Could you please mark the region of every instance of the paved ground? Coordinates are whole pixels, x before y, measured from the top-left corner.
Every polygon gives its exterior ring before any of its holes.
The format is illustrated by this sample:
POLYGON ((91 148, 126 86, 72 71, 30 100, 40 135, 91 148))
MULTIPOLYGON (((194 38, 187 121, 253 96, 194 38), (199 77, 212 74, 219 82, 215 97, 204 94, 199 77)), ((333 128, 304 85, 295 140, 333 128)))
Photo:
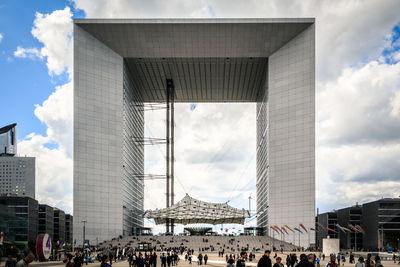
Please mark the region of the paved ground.
MULTIPOLYGON (((217 267, 226 266, 225 258, 218 257, 217 253, 212 254, 208 253, 209 259, 207 266, 210 267, 217 267)), ((34 263, 30 265, 33 267, 59 267, 64 265, 60 262, 55 263, 34 263)), ((191 265, 183 260, 181 260, 177 267, 199 267, 196 261, 191 265)), ((112 267, 127 267, 129 266, 127 261, 122 261, 113 263, 112 267)), ((382 263, 384 267, 400 267, 397 263, 395 264, 391 261, 383 261, 382 263)), ((246 266, 256 266, 259 258, 260 258, 261 254, 256 254, 256 261, 246 263, 246 266)), ((96 267, 100 266, 100 262, 95 262, 97 263, 88 264, 87 267, 96 267)), ((354 267, 354 264, 350 264, 347 262, 343 265, 340 266, 349 267, 354 267)), ((283 258, 283 263, 285 263, 286 253, 277 255, 283 258)), ((321 263, 321 267, 325 267, 326 261, 321 263)), ((4 266, 4 262, 2 262, 0 266, 4 266)), ((298 251, 297 253, 298 257, 300 254, 298 251)), ((158 267, 160 263, 158 260, 158 267)), ((273 259, 273 263, 275 262, 273 259)))
MULTIPOLYGON (((218 257, 218 253, 208 253, 209 259, 207 265, 209 267, 217 267, 226 266, 225 258, 218 257)), ((50 262, 44 263, 34 262, 29 266, 36 267, 59 267, 65 265, 61 262, 50 262)), ((198 263, 194 261, 191 265, 183 259, 180 262, 177 267, 198 267, 198 263)), ((396 264, 391 261, 382 261, 383 267, 400 267, 400 265, 396 263, 396 264)), ((129 266, 128 262, 125 260, 123 261, 116 262, 111 266, 116 267, 127 267, 129 266)), ((263 254, 256 254, 256 260, 252 262, 246 262, 246 266, 257 266, 258 261, 263 254)), ((90 263, 86 266, 91 267, 96 267, 100 266, 100 262, 90 263)), ((354 267, 354 264, 349 264, 347 257, 347 262, 343 265, 342 263, 341 266, 348 267, 354 267)), ((277 255, 284 259, 283 260, 284 265, 287 253, 281 254, 280 253, 277 255)), ((321 263, 321 267, 325 267, 326 261, 321 263)), ((158 261, 156 266, 160 266, 160 261, 158 261)), ((4 262, 2 262, 0 266, 4 266, 4 262)), ((297 256, 301 255, 297 251, 297 256)), ((272 263, 276 262, 272 258, 272 263)), ((327 258, 324 259, 327 260, 327 258)))

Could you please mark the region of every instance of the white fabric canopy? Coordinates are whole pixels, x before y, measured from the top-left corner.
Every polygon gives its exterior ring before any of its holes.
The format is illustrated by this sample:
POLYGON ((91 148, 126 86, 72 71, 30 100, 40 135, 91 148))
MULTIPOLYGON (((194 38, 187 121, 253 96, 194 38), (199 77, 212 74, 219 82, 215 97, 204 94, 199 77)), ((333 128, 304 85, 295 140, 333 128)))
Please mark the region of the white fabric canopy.
POLYGON ((187 194, 184 198, 177 203, 168 208, 145 211, 144 217, 154 219, 156 224, 165 224, 167 219, 173 219, 174 223, 185 224, 203 223, 208 224, 244 224, 244 219, 250 217, 248 210, 234 208, 225 203, 210 203, 194 199, 187 194))

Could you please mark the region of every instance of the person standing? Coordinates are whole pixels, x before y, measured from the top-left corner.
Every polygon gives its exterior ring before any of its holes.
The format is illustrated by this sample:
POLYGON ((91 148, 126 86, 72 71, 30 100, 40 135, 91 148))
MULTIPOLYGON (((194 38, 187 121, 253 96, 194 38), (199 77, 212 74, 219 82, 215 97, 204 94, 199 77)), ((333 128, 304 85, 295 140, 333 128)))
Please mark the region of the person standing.
POLYGON ((291 266, 291 258, 289 253, 286 258, 286 266, 289 267, 291 266))
POLYGON ((109 257, 107 255, 103 255, 101 258, 101 263, 100 267, 110 267, 109 262, 108 264, 109 260, 109 257))
POLYGON ((336 261, 336 257, 334 254, 330 256, 330 260, 326 265, 325 267, 337 267, 336 261))
POLYGON ((67 253, 67 254, 64 255, 64 258, 63 263, 65 263, 65 267, 74 267, 74 263, 72 261, 73 257, 72 254, 67 253))
POLYGON ((15 266, 18 267, 28 267, 30 263, 34 260, 34 255, 32 253, 28 253, 24 258, 17 262, 15 266))
POLYGON ((232 259, 230 259, 226 262, 228 263, 227 266, 228 267, 235 267, 234 264, 234 260, 232 259))
POLYGON ((257 265, 257 267, 272 267, 272 263, 270 257, 271 250, 270 252, 270 250, 266 250, 263 256, 264 257, 261 257, 257 265))
POLYGON ((170 253, 168 253, 167 258, 166 257, 168 267, 170 267, 172 262, 172 255, 171 257, 170 253))
POLYGON ((165 253, 162 253, 162 255, 160 255, 161 263, 161 267, 166 267, 166 260, 165 253))
POLYGON ((83 261, 83 259, 80 253, 78 251, 75 255, 75 257, 73 262, 73 266, 76 267, 82 267, 83 261))
POLYGON ((204 256, 204 261, 205 265, 207 265, 208 257, 208 256, 206 253, 204 256))
POLYGON ((154 267, 158 266, 157 265, 157 255, 155 251, 153 254, 152 262, 153 266, 154 267))
POLYGON ((363 257, 359 257, 359 258, 356 264, 355 263, 355 267, 365 267, 364 258, 363 257))
POLYGON ((237 261, 236 263, 236 267, 245 267, 245 260, 247 256, 247 253, 245 251, 241 251, 243 252, 240 252, 240 257, 237 261))
POLYGON ((365 262, 366 267, 374 267, 375 265, 374 261, 372 260, 372 256, 369 252, 369 254, 367 254, 367 258, 366 263, 365 262))
POLYGON ((284 265, 280 262, 282 261, 281 257, 277 257, 276 259, 276 263, 272 266, 275 267, 284 267, 284 265))
POLYGON ((203 257, 201 253, 198 255, 198 265, 202 265, 202 263, 203 257))

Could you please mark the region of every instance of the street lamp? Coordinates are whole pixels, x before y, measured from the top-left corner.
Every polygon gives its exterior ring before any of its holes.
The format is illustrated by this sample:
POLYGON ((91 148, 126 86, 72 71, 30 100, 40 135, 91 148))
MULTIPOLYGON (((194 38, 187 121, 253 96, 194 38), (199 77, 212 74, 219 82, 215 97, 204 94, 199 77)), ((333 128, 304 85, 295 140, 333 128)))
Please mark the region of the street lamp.
POLYGON ((85 225, 87 221, 85 220, 81 221, 83 224, 83 244, 82 249, 84 249, 85 239, 85 225))

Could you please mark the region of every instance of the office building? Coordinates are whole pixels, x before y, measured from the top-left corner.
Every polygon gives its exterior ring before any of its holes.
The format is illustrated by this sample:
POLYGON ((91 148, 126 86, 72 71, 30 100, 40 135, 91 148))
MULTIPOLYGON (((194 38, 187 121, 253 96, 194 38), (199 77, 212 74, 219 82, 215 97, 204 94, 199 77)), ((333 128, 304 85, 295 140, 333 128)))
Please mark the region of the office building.
POLYGON ((29 197, 20 197, 14 196, 10 197, 0 196, 0 205, 2 205, 13 211, 14 215, 18 217, 23 218, 24 222, 9 226, 11 227, 10 231, 15 233, 15 242, 18 244, 26 244, 29 242, 35 242, 38 234, 38 216, 39 206, 38 201, 34 199, 29 197))
MULTIPOLYGON (((354 226, 362 224, 362 207, 357 204, 354 206, 345 208, 337 210, 337 223, 341 226, 343 226, 350 230, 349 224, 350 225, 354 226)), ((338 230, 340 241, 340 247, 344 249, 348 249, 352 250, 357 251, 362 248, 363 242, 363 234, 353 231, 350 233, 346 231, 345 232, 338 230)), ((333 229, 337 230, 336 227, 333 229)))
POLYGON ((384 198, 372 202, 366 203, 362 205, 362 223, 361 225, 365 233, 363 236, 363 248, 367 250, 376 250, 384 248, 391 247, 396 251, 400 248, 400 198, 384 198))
POLYGON ((15 156, 17 152, 17 141, 16 132, 17 124, 11 124, 0 129, 0 196, 25 196, 35 198, 35 157, 19 157, 15 156))
POLYGON ((16 135, 17 129, 17 124, 13 123, 15 124, 8 125, 4 127, 0 128, 0 156, 13 156, 18 153, 17 152, 17 139, 16 135))
POLYGON ((59 209, 55 208, 54 209, 54 239, 53 239, 55 242, 60 241, 60 243, 66 242, 65 241, 65 235, 66 219, 65 212, 59 209))
POLYGON ((73 216, 69 214, 66 214, 65 217, 65 242, 72 245, 73 243, 73 216))
MULTIPOLYGON (((143 142, 134 142, 144 138, 144 114, 143 103, 166 101, 166 79, 171 79, 174 85, 173 102, 250 102, 257 105, 257 201, 258 227, 263 229, 263 234, 268 234, 270 225, 303 225, 308 228, 315 226, 315 38, 314 19, 156 19, 152 20, 130 19, 75 19, 74 25, 74 239, 83 240, 83 221, 86 221, 86 237, 91 243, 110 239, 122 235, 132 235, 137 228, 143 227, 143 179, 144 160, 143 153, 143 142)), ((309 236, 302 234, 300 245, 307 248, 314 235, 312 231, 309 236)), ((290 232, 288 237, 291 241, 294 233, 290 232)))
POLYGON ((45 233, 49 234, 50 237, 53 241, 54 233, 54 211, 53 207, 51 207, 45 204, 39 204, 39 213, 38 218, 39 216, 38 228, 38 233, 41 234, 45 234, 45 233))
POLYGON ((323 242, 321 241, 325 238, 338 238, 339 236, 337 230, 336 224, 338 223, 337 214, 336 210, 331 212, 328 212, 320 214, 317 215, 316 220, 316 225, 315 229, 317 229, 316 240, 316 247, 322 248, 323 242), (335 231, 335 232, 327 230, 326 229, 327 227, 335 231))

